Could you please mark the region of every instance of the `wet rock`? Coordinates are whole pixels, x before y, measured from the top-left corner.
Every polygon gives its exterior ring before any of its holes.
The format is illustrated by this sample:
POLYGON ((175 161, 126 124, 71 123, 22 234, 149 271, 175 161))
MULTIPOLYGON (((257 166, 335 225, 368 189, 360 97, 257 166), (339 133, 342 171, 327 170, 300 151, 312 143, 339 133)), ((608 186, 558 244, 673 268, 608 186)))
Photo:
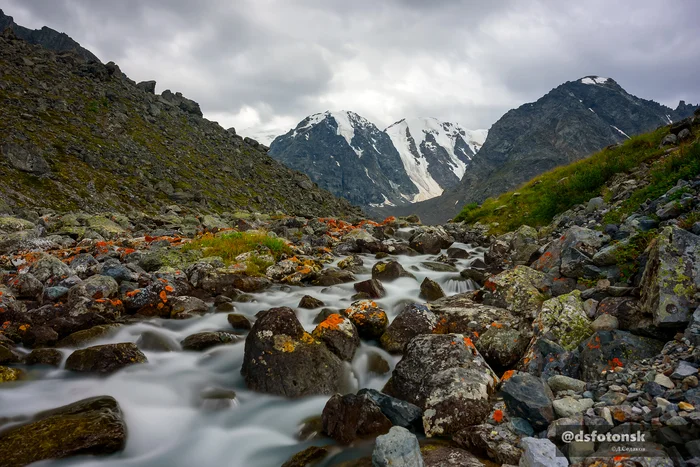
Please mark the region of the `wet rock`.
POLYGON ((400 263, 396 261, 387 261, 389 262, 378 261, 372 268, 372 278, 382 282, 390 282, 403 277, 415 278, 414 275, 404 269, 400 263))
POLYGON ((343 366, 342 361, 322 343, 306 332, 290 308, 272 308, 260 316, 246 338, 243 365, 241 371, 249 388, 253 390, 290 397, 297 397, 315 394, 327 394, 335 392, 339 389, 343 366))
POLYGON ((537 432, 543 430, 554 420, 554 412, 548 389, 540 379, 528 373, 517 373, 507 380, 500 389, 510 416, 525 418, 537 432))
POLYGON ((331 314, 315 328, 312 334, 315 338, 321 341, 334 353, 343 360, 352 361, 356 351, 360 345, 360 338, 357 330, 350 320, 338 314, 331 314))
POLYGON ((203 315, 209 311, 209 305, 199 298, 187 296, 179 296, 175 297, 170 297, 168 300, 170 304, 170 317, 174 319, 186 319, 203 315))
POLYGON ((458 269, 454 265, 442 262, 440 262, 444 257, 442 254, 438 259, 438 261, 425 261, 420 263, 422 267, 431 271, 440 272, 458 272, 458 269))
POLYGON ((392 425, 406 428, 414 431, 418 431, 422 430, 422 410, 413 404, 382 393, 373 389, 362 389, 357 392, 358 396, 365 395, 369 397, 377 404, 384 415, 391 421, 392 425))
POLYGON ((318 308, 325 306, 325 302, 308 295, 303 296, 298 305, 299 308, 309 309, 313 309, 318 308))
POLYGON ((655 324, 663 326, 681 326, 687 324, 693 311, 698 305, 696 292, 700 287, 700 237, 676 226, 667 226, 660 234, 655 244, 651 248, 640 286, 642 291, 641 302, 642 311, 653 315, 655 324))
POLYGON ((546 298, 545 294, 548 289, 548 281, 546 275, 526 266, 517 266, 513 269, 505 271, 487 280, 484 285, 486 292, 483 300, 484 304, 505 308, 519 316, 527 318, 535 318, 546 298))
POLYGON ((245 330, 249 330, 253 327, 250 321, 245 315, 234 313, 230 313, 227 317, 229 324, 235 329, 245 330))
POLYGON ((521 439, 520 447, 524 450, 519 465, 522 467, 567 467, 569 463, 564 455, 558 451, 556 445, 547 439, 540 439, 529 437, 521 439))
POLYGON ((12 346, 8 345, 0 344, 0 365, 16 363, 20 361, 20 355, 13 350, 12 346))
POLYGON ((26 365, 44 365, 56 367, 59 367, 63 358, 62 352, 56 349, 35 349, 28 355, 26 357, 24 361, 26 365))
POLYGON ((542 308, 535 321, 539 333, 562 346, 567 350, 573 350, 584 340, 594 333, 590 321, 584 308, 580 291, 576 290, 568 294, 549 299, 542 304, 542 308))
POLYGON ((296 454, 283 464, 282 467, 305 467, 315 465, 327 456, 329 452, 327 448, 314 446, 311 446, 296 454))
POLYGON ((483 422, 490 412, 489 396, 494 392, 497 377, 478 353, 469 339, 460 334, 449 334, 445 335, 419 335, 409 342, 405 349, 405 354, 394 370, 383 392, 412 403, 423 409, 423 424, 426 435, 450 435, 465 427, 483 422))
POLYGON ((22 333, 22 342, 26 347, 30 348, 53 347, 58 340, 58 333, 48 326, 30 326, 22 333))
POLYGON ((181 343, 183 350, 196 351, 203 351, 216 346, 232 344, 242 340, 242 336, 232 333, 224 331, 205 331, 187 336, 181 343))
POLYGON ((268 288, 271 284, 270 280, 264 277, 256 277, 248 276, 225 268, 211 269, 204 269, 202 276, 194 282, 190 276, 191 283, 196 287, 216 295, 236 296, 240 291, 248 293, 258 292, 268 288))
POLYGON ((395 426, 389 430, 387 434, 377 437, 372 457, 372 465, 378 467, 423 467, 425 464, 421 455, 420 447, 416 436, 404 428, 395 426))
POLYGON ((16 381, 22 379, 24 375, 24 373, 21 369, 13 368, 5 366, 0 366, 0 383, 6 383, 16 381))
POLYGON ((461 248, 453 247, 449 247, 451 248, 448 248, 446 253, 449 258, 460 259, 468 259, 470 256, 469 252, 461 248))
POLYGON ((386 294, 386 292, 382 285, 378 280, 374 279, 364 281, 354 284, 354 289, 359 293, 365 293, 370 298, 376 299, 384 297, 386 294))
POLYGON ((663 347, 663 343, 654 339, 634 335, 628 332, 617 330, 612 331, 601 331, 597 332, 587 340, 583 342, 579 348, 580 353, 581 377, 587 381, 594 381, 604 379, 606 373, 618 367, 625 367, 631 362, 656 356, 663 347))
POLYGON ((345 313, 355 326, 361 338, 370 340, 380 338, 387 328, 388 324, 388 318, 385 311, 378 307, 374 301, 368 300, 357 300, 351 304, 351 306, 345 310, 345 313))
POLYGON ((140 349, 157 352, 168 352, 180 350, 181 348, 180 344, 171 337, 165 334, 154 331, 147 330, 142 333, 137 340, 136 344, 140 349))
POLYGON ((343 396, 336 394, 330 398, 323 409, 322 418, 324 433, 341 444, 349 444, 359 438, 374 437, 388 432, 392 425, 390 421, 382 412, 378 405, 367 395, 348 394, 343 396))
POLYGON ((355 277, 351 271, 334 268, 325 268, 320 272, 318 277, 312 281, 312 285, 323 286, 331 286, 356 281, 355 277))
POLYGON ((423 281, 420 286, 420 292, 419 297, 424 299, 429 302, 437 300, 446 296, 440 285, 436 282, 426 277, 423 281))
POLYGON ((110 324, 108 325, 100 325, 92 327, 91 328, 75 332, 60 340, 56 346, 60 347, 77 348, 96 340, 110 335, 111 334, 115 333, 118 328, 117 325, 110 324))
POLYGON ((394 353, 399 353, 403 352, 405 345, 414 337, 421 334, 431 334, 437 323, 437 316, 425 305, 414 303, 410 303, 405 305, 402 311, 396 316, 380 339, 382 347, 389 352, 394 353))
POLYGON ((489 365, 502 368, 508 368, 517 362, 525 351, 530 340, 529 336, 516 329, 505 326, 491 326, 481 335, 475 344, 477 348, 489 365))
POLYGON ((92 372, 106 374, 111 373, 130 365, 141 363, 147 363, 146 357, 138 348, 134 343, 120 343, 118 344, 109 344, 90 347, 74 351, 68 358, 65 366, 67 370, 79 372, 92 372))
POLYGON ((0 433, 0 458, 7 467, 22 466, 46 459, 57 459, 80 455, 104 455, 123 450, 126 442, 126 425, 120 408, 116 400, 109 396, 98 396, 37 414, 30 423, 14 427, 0 433))
POLYGON ((420 231, 411 238, 409 242, 409 246, 420 253, 425 254, 438 254, 443 249, 449 248, 454 242, 454 238, 441 227, 435 227, 420 231))

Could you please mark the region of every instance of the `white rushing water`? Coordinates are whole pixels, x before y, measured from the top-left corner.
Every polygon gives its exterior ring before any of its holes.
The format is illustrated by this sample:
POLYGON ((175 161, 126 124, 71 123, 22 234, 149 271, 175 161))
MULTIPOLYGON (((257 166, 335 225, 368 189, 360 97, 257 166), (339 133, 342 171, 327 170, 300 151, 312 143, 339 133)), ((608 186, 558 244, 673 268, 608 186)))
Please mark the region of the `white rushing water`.
MULTIPOLYGON (((332 444, 332 440, 321 438, 301 443, 297 437, 299 426, 307 418, 320 415, 329 396, 316 396, 292 400, 253 392, 247 389, 240 373, 245 343, 241 342, 217 347, 205 352, 144 352, 150 363, 128 367, 108 377, 72 373, 65 370, 29 367, 29 381, 0 387, 0 417, 30 416, 42 410, 53 408, 93 396, 111 395, 118 401, 124 413, 128 429, 128 440, 124 451, 107 457, 82 456, 58 461, 43 461, 38 466, 147 466, 152 467, 279 466, 293 454, 311 445, 332 444), (201 409, 201 392, 209 388, 222 388, 235 391, 237 396, 231 407, 217 410, 201 409)), ((236 312, 253 319, 258 311, 281 306, 293 307, 307 331, 314 330, 313 320, 320 310, 296 309, 301 297, 308 294, 323 301, 328 308, 347 308, 355 291, 352 283, 329 287, 276 287, 255 295, 255 302, 236 304, 236 312)), ((376 301, 392 321, 406 301, 419 301, 419 283, 427 276, 439 283, 448 295, 474 290, 474 284, 461 278, 457 272, 437 272, 426 269, 420 262, 435 260, 434 255, 392 257, 416 276, 417 281, 406 277, 384 285, 388 295, 376 301)), ((200 331, 231 330, 225 312, 187 320, 157 320, 120 326, 117 333, 88 345, 137 341, 144 331, 156 332, 178 343, 189 335, 200 331)), ((372 373, 370 363, 373 353, 386 359, 392 371, 399 358, 388 354, 374 343, 363 342, 347 372, 349 390, 367 387, 381 390, 391 374, 372 373)), ((454 244, 471 252, 470 259, 459 260, 457 268, 461 270, 483 254, 483 250, 462 244, 454 244)), ((358 281, 369 279, 372 265, 378 261, 371 255, 362 255, 367 273, 356 275, 358 281)), ((353 454, 347 452, 326 460, 325 465, 330 465, 353 454)), ((64 361, 72 350, 65 349, 64 361)))

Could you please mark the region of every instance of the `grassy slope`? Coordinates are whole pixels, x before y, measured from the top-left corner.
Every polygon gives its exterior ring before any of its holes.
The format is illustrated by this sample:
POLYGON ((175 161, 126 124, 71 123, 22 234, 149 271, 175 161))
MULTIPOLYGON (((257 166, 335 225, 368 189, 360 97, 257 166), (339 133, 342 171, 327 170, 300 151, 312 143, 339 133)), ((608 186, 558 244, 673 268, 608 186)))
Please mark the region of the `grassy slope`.
MULTIPOLYGON (((547 225, 556 215, 597 196, 605 196, 605 185, 616 174, 630 171, 642 163, 651 164, 651 183, 647 186, 636 190, 629 199, 606 216, 607 222, 619 222, 623 216, 632 212, 645 200, 655 198, 663 194, 682 178, 693 177, 700 173, 700 142, 684 143, 677 152, 664 156, 666 149, 659 149, 663 137, 669 133, 669 126, 634 137, 619 146, 607 148, 575 163, 554 169, 534 178, 519 188, 496 197, 487 199, 481 206, 474 204, 465 206, 455 220, 469 223, 498 224, 491 226, 491 232, 497 234, 514 230, 523 225, 537 227, 547 225)), ((694 126, 696 134, 699 125, 694 126)))

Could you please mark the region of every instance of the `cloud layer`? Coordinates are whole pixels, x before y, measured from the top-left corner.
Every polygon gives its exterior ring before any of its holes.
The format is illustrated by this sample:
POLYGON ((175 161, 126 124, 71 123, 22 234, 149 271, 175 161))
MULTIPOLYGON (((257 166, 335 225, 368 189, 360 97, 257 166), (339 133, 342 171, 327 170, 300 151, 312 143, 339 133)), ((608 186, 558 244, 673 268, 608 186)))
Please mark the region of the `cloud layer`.
POLYGON ((631 93, 675 107, 680 99, 700 102, 700 37, 696 24, 700 14, 700 1, 680 0, 663 5, 651 0, 621 1, 591 0, 582 2, 495 0, 489 2, 460 0, 355 0, 351 2, 331 0, 204 0, 196 3, 189 0, 6 0, 1 8, 23 26, 38 28, 45 25, 66 33, 105 61, 115 61, 133 80, 157 79, 159 92, 169 87, 199 102, 206 116, 226 127, 287 130, 309 114, 331 109, 351 109, 384 127, 406 116, 430 116, 460 123, 468 128, 487 128, 507 110, 536 99, 563 82, 591 74, 612 77, 631 93))

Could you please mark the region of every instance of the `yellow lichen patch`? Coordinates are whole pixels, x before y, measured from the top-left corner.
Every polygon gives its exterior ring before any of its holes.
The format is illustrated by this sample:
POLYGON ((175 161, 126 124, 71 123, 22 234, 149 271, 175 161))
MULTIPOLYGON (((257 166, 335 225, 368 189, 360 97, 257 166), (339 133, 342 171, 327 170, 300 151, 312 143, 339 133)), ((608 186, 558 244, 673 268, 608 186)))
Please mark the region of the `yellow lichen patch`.
POLYGON ((305 331, 300 340, 304 343, 307 344, 311 344, 318 343, 318 341, 314 339, 312 335, 305 331))

